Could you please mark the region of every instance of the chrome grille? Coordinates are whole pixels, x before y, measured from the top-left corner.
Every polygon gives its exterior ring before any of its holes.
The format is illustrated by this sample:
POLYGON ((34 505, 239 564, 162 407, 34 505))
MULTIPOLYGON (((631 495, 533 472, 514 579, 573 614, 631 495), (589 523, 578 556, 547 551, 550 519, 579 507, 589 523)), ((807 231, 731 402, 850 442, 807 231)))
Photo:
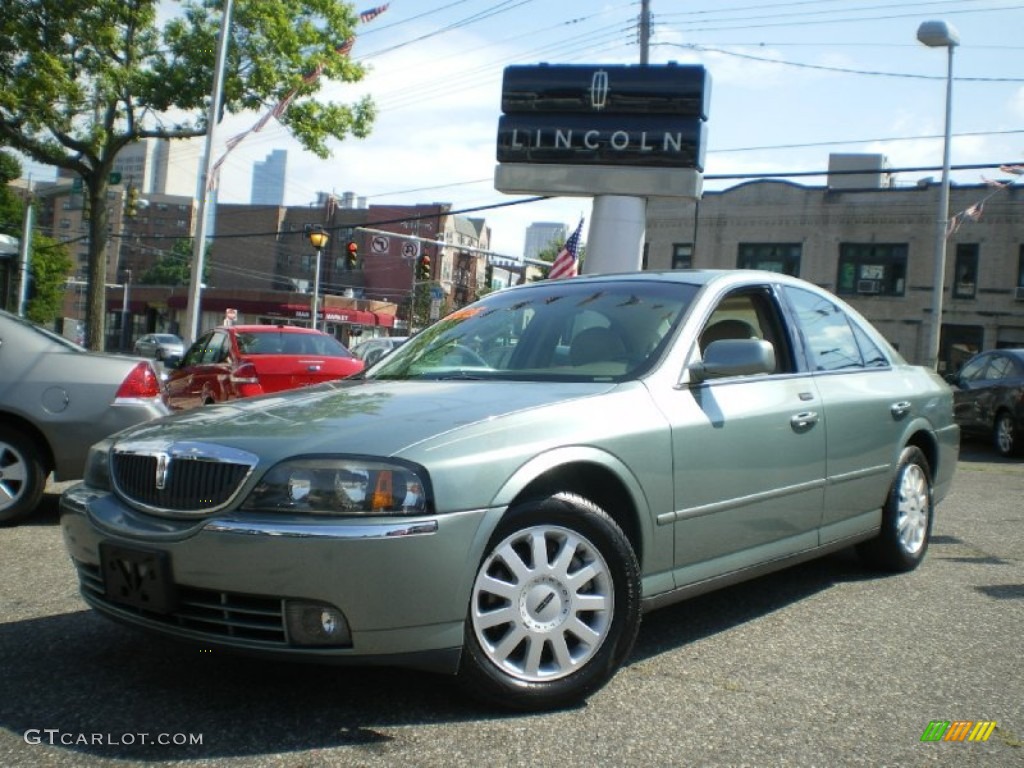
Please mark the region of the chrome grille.
POLYGON ((195 588, 180 585, 176 587, 176 609, 170 613, 162 614, 131 606, 112 602, 107 599, 103 580, 98 566, 75 561, 82 593, 90 604, 109 607, 113 611, 135 615, 147 621, 185 630, 190 634, 207 636, 211 638, 233 638, 274 646, 287 646, 282 598, 268 597, 195 588))
POLYGON ((246 452, 214 445, 190 442, 172 443, 149 440, 116 444, 110 458, 110 469, 115 489, 119 495, 132 505, 149 512, 186 515, 204 515, 227 506, 239 491, 257 462, 257 457, 246 452))

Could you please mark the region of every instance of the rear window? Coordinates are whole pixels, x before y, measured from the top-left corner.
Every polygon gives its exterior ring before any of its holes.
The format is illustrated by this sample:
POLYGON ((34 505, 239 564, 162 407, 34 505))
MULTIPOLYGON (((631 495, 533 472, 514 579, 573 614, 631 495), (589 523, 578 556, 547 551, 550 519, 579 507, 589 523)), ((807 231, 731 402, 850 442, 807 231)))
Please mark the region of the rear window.
POLYGON ((262 331, 237 332, 236 339, 240 352, 245 355, 311 355, 337 357, 352 357, 351 353, 337 340, 325 334, 309 334, 270 330, 262 331))

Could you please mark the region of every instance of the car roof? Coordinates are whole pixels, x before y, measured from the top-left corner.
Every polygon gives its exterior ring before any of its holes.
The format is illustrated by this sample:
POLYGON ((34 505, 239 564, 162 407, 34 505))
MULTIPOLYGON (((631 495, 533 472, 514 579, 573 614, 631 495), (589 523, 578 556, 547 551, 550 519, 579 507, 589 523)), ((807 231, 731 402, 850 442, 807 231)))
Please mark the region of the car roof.
POLYGON ((327 335, 319 330, 300 326, 278 325, 269 325, 253 324, 248 325, 218 326, 215 330, 231 332, 260 333, 269 333, 273 332, 290 333, 296 333, 312 335, 327 335))

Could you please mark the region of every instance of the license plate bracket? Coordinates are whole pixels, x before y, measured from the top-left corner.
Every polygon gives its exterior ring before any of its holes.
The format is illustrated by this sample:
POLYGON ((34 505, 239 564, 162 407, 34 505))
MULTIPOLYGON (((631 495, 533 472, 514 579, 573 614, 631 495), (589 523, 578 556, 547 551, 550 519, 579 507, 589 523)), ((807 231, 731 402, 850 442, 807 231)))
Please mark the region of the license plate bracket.
POLYGON ((102 573, 107 597, 109 601, 147 611, 164 614, 173 611, 176 605, 176 597, 168 553, 161 551, 152 551, 129 548, 105 542, 99 545, 102 573))

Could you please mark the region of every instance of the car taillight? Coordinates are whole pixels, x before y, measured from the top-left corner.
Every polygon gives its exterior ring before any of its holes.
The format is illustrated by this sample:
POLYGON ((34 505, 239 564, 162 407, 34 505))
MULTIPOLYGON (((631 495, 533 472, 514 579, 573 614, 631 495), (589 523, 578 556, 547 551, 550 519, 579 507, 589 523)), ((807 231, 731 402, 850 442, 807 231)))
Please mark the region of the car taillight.
POLYGON ((234 369, 231 375, 231 381, 236 384, 259 384, 256 368, 252 363, 243 363, 234 369))
POLYGON ((122 382, 115 395, 115 400, 156 398, 161 396, 160 384, 157 374, 148 362, 140 362, 133 368, 122 382))

